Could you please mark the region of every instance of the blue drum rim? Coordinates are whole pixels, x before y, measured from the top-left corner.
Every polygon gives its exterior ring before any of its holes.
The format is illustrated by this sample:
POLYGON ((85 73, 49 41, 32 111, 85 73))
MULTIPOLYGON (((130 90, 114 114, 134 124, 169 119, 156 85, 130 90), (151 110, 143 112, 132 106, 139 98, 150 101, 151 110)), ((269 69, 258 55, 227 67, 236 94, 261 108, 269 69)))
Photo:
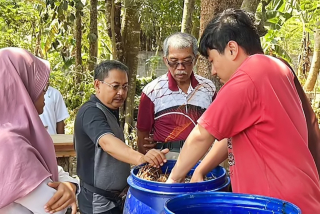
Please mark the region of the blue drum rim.
MULTIPOLYGON (((159 191, 147 189, 137 185, 135 185, 134 181, 133 183, 133 179, 130 175, 127 180, 128 183, 130 187, 131 188, 145 192, 147 192, 152 194, 156 194, 173 195, 189 195, 186 193, 188 193, 187 191, 181 192, 169 192, 159 191)), ((200 191, 205 193, 208 192, 213 192, 218 191, 221 189, 225 188, 230 185, 231 179, 230 181, 230 177, 226 177, 226 181, 223 185, 216 188, 216 189, 200 191)), ((190 183, 193 184, 196 186, 196 184, 200 184, 198 183, 190 183)), ((197 192, 195 191, 190 191, 189 193, 193 192, 197 192)), ((170 184, 173 185, 179 185, 177 184, 170 184)), ((184 183, 180 184, 182 185, 186 184, 184 183)), ((183 189, 187 189, 185 188, 180 188, 183 189)), ((159 182, 154 182, 157 183, 159 182)))
MULTIPOLYGON (((139 169, 137 168, 146 164, 142 164, 131 169, 131 176, 130 175, 127 180, 129 185, 131 186, 135 185, 136 187, 134 188, 140 187, 141 190, 148 190, 143 187, 160 188, 173 190, 169 188, 186 189, 196 188, 199 189, 204 189, 198 191, 211 191, 210 188, 206 189, 206 187, 214 185, 217 186, 223 186, 222 189, 227 184, 228 184, 230 179, 226 171, 223 167, 219 166, 218 165, 215 169, 219 168, 218 169, 218 170, 223 172, 213 180, 209 180, 196 183, 182 183, 170 184, 166 184, 159 182, 145 180, 138 177, 137 178, 136 174, 133 172, 139 169), (129 181, 130 177, 131 177, 132 181, 131 180, 129 181)), ((176 162, 175 160, 168 160, 167 164, 172 164, 176 162)), ((194 170, 197 166, 200 163, 197 163, 190 172, 194 171, 194 170)), ((174 195, 177 192, 173 192, 174 195)), ((215 171, 213 170, 208 173, 215 171)), ((171 193, 169 192, 163 192, 166 193, 171 193)), ((191 191, 189 192, 195 192, 193 191, 189 190, 191 191)), ((157 190, 153 190, 151 191, 155 191, 157 190)))
MULTIPOLYGON (((253 202, 252 205, 256 204, 259 202, 266 202, 269 200, 268 204, 269 203, 282 203, 284 207, 286 203, 288 207, 289 206, 293 209, 295 209, 301 214, 301 211, 299 207, 292 203, 281 199, 271 197, 252 194, 233 193, 225 192, 214 192, 208 191, 206 192, 197 192, 193 193, 181 194, 172 198, 167 200, 165 203, 164 209, 167 213, 171 214, 175 214, 174 213, 168 209, 168 203, 173 203, 177 200, 181 201, 179 200, 194 198, 197 196, 204 196, 209 197, 209 195, 213 197, 213 198, 227 200, 247 200, 245 204, 250 204, 250 201, 254 202, 255 199, 256 200, 254 204, 253 202)), ((273 211, 275 210, 271 210, 269 211, 273 211)), ((254 209, 254 207, 251 208, 254 209)))

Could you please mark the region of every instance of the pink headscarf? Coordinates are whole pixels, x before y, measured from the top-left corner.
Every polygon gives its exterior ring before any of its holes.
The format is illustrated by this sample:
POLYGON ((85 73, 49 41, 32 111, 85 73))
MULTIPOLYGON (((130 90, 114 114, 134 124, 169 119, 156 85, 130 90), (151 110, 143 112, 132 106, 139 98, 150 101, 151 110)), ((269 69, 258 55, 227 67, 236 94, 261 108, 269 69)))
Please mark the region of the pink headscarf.
POLYGON ((48 80, 50 71, 49 65, 44 62, 25 50, 18 48, 5 48, 0 50, 0 208, 1 208, 28 194, 36 188, 42 182, 49 177, 54 181, 58 181, 58 173, 53 142, 47 131, 45 129, 40 119, 34 103, 38 98, 43 90, 48 80))

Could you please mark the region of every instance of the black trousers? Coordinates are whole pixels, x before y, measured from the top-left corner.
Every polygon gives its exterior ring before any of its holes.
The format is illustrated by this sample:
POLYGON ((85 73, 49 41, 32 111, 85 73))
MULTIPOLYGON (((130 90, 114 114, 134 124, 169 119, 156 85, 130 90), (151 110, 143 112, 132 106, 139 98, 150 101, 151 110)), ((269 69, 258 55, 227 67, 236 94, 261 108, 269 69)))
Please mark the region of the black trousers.
POLYGON ((157 143, 155 147, 155 149, 163 150, 163 149, 167 148, 172 152, 176 152, 180 153, 180 149, 182 148, 185 141, 186 140, 180 140, 182 141, 166 142, 167 143, 157 142, 157 143))
MULTIPOLYGON (((98 214, 122 214, 122 211, 117 207, 114 208, 108 211, 101 213, 98 214)), ((82 212, 80 209, 80 213, 83 214, 94 214, 92 213, 88 213, 82 212)))
MULTIPOLYGON (((78 204, 79 210, 81 214, 122 214, 122 212, 120 208, 118 207, 111 207, 109 210, 107 206, 106 208, 101 209, 100 205, 102 204, 94 204, 93 201, 93 194, 95 193, 90 192, 90 191, 83 187, 81 187, 81 190, 79 194, 78 195, 78 204)), ((108 200, 106 200, 106 203, 108 203, 108 200)))

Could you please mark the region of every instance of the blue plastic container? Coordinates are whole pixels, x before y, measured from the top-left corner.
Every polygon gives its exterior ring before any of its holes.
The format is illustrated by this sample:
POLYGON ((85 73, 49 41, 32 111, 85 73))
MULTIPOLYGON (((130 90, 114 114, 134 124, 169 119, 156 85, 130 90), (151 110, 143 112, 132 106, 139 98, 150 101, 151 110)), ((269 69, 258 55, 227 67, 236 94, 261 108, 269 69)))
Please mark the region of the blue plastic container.
POLYGON ((169 200, 165 203, 165 212, 163 213, 170 214, 230 214, 301 214, 301 210, 295 205, 286 201, 274 198, 262 196, 245 194, 214 192, 206 192, 202 193, 198 193, 181 195, 176 197, 169 200))
MULTIPOLYGON (((212 171, 207 175, 208 177, 212 176, 211 173, 217 178, 215 179, 201 182, 197 183, 189 183, 169 184, 157 182, 149 181, 140 178, 136 176, 138 172, 140 167, 139 166, 133 168, 130 175, 127 180, 130 187, 126 199, 123 214, 158 214, 164 212, 164 205, 167 200, 174 197, 178 195, 184 194, 192 192, 203 191, 227 191, 229 187, 230 183, 230 178, 228 177, 224 168, 219 166, 212 171)), ((176 162, 175 160, 168 160, 161 168, 163 172, 170 173, 176 162)), ((191 176, 197 165, 187 174, 191 176)))

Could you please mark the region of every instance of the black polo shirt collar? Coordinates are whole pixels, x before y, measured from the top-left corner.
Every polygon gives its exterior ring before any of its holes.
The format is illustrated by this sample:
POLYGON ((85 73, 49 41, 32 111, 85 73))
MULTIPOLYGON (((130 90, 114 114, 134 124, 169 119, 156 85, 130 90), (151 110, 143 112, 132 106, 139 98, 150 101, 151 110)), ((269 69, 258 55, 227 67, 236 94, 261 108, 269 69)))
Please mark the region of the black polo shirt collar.
POLYGON ((108 109, 111 113, 112 112, 117 119, 118 123, 119 121, 119 109, 112 109, 103 104, 96 96, 96 95, 93 94, 92 96, 91 94, 90 101, 94 102, 98 102, 108 109))

